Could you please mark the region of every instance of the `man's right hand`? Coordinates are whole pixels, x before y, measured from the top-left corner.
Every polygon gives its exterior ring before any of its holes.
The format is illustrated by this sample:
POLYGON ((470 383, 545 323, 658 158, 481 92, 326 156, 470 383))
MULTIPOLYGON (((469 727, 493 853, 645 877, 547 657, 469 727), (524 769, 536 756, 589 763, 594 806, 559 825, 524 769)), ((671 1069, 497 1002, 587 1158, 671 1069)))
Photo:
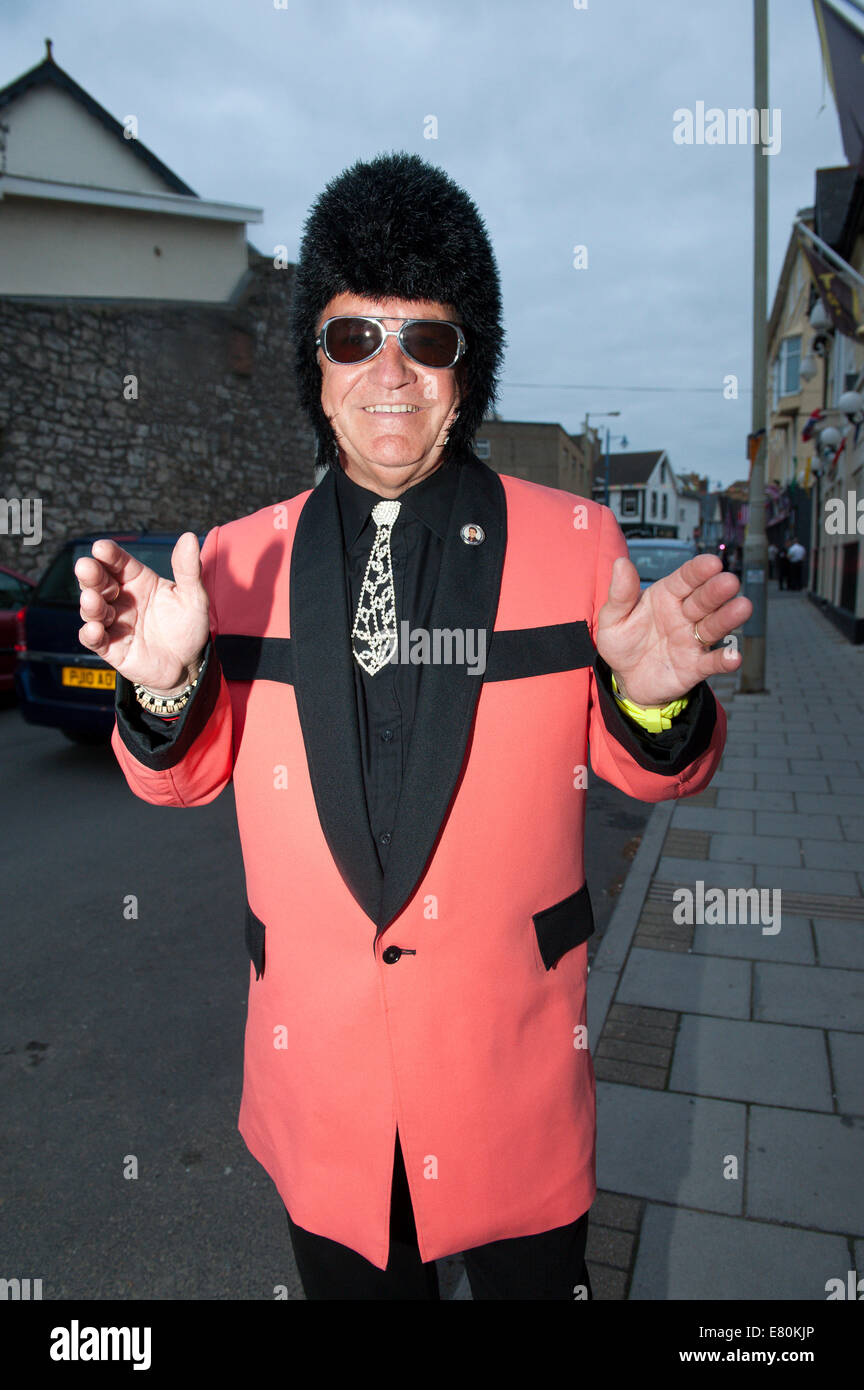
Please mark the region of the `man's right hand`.
POLYGON ((161 577, 107 538, 93 542, 90 557, 81 557, 73 567, 81 589, 80 614, 85 623, 79 632, 79 642, 112 666, 127 680, 166 697, 177 693, 195 678, 209 637, 209 600, 201 578, 201 562, 197 535, 189 531, 179 537, 171 555, 173 581, 161 577))

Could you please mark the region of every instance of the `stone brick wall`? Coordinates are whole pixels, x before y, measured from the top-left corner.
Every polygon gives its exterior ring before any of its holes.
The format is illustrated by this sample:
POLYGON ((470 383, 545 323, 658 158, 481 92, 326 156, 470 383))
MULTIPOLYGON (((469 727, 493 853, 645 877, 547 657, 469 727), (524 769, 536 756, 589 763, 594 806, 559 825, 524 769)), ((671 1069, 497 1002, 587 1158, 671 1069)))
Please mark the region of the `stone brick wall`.
POLYGON ((277 502, 314 485, 314 437, 297 406, 289 328, 294 266, 279 269, 250 249, 250 269, 230 306, 117 304, 81 301, 0 301, 0 499, 41 499, 41 544, 34 545, 11 533, 8 508, 0 502, 0 561, 35 579, 68 535, 96 530, 206 530, 211 526, 277 502))

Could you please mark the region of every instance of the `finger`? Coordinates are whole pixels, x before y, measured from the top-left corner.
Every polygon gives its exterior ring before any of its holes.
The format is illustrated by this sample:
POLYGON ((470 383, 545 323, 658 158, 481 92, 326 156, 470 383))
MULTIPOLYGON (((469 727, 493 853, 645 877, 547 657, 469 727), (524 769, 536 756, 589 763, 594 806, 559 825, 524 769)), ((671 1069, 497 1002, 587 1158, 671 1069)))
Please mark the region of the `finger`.
POLYGON ((178 590, 188 593, 196 589, 200 583, 202 570, 199 545, 196 533, 187 531, 180 536, 173 549, 171 561, 174 578, 178 590))
POLYGON ((689 621, 697 622, 713 613, 723 605, 732 600, 740 593, 740 581, 734 574, 721 571, 707 580, 692 591, 682 602, 682 612, 689 621))
POLYGON ((700 679, 707 679, 713 675, 727 674, 739 668, 743 660, 743 654, 735 645, 718 648, 709 655, 706 655, 704 667, 700 662, 701 670, 700 679))
POLYGON ((118 596, 120 589, 119 581, 96 559, 88 556, 83 556, 73 566, 75 575, 82 589, 90 589, 100 594, 111 601, 118 596))
POLYGON ((146 568, 142 562, 124 550, 115 542, 106 538, 102 538, 92 543, 91 555, 122 585, 138 577, 146 568))
POLYGON ((604 620, 615 622, 627 616, 632 610, 641 597, 641 588, 638 573, 635 566, 628 558, 620 556, 613 562, 607 598, 604 607, 604 620))
POLYGON ((740 595, 715 610, 696 619, 693 626, 698 628, 699 636, 704 642, 712 645, 748 621, 753 611, 753 604, 746 596, 740 595))
POLYGON ((110 640, 103 625, 96 621, 88 621, 79 631, 78 637, 81 644, 96 654, 104 658, 110 646, 110 640))
POLYGON ((706 553, 692 557, 671 574, 658 582, 664 584, 674 597, 684 601, 703 585, 722 573, 722 561, 719 556, 706 553))
POLYGON ((79 607, 80 615, 85 622, 95 621, 107 628, 111 625, 116 615, 116 610, 98 591, 89 588, 82 590, 79 607))

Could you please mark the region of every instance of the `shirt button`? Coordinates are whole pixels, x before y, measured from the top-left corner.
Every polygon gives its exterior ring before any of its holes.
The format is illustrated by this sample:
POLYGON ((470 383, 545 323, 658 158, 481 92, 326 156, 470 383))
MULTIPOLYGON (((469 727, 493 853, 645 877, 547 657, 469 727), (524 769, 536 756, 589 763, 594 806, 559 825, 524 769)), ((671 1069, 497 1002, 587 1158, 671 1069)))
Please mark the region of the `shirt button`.
POLYGON ((382 960, 388 964, 396 963, 400 958, 402 953, 401 948, 395 946, 391 946, 386 948, 382 954, 382 960))
POLYGON ((385 832, 380 835, 379 839, 381 844, 386 846, 390 844, 392 836, 390 832, 385 832))
POLYGON ((383 741, 388 742, 392 740, 394 735, 392 729, 386 729, 382 731, 380 736, 383 741))

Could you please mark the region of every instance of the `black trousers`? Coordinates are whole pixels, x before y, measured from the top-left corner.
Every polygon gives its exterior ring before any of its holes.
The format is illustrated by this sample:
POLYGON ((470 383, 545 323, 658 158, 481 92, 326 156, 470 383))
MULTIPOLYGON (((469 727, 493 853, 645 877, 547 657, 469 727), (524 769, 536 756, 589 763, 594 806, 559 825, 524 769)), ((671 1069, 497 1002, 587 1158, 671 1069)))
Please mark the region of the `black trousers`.
MULTIPOLYGON (((295 1257, 306 1300, 439 1300, 440 1296, 435 1262, 421 1262, 401 1145, 397 1132, 394 1162, 388 1268, 382 1271, 350 1248, 297 1226, 286 1209, 295 1257)), ((568 1300, 593 1297, 585 1257, 589 1212, 571 1224, 534 1235, 500 1240, 462 1252, 473 1300, 568 1300)))

